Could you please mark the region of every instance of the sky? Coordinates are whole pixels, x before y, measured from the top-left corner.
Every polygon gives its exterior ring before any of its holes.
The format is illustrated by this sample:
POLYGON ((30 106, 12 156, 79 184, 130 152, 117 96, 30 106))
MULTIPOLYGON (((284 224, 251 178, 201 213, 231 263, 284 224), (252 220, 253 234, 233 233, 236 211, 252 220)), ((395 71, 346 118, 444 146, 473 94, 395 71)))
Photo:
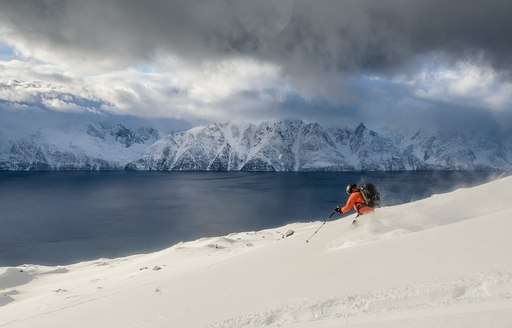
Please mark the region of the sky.
POLYGON ((57 113, 88 116, 128 117, 170 122, 175 129, 228 120, 252 121, 296 119, 328 125, 349 126, 363 122, 370 126, 495 128, 506 131, 512 128, 512 1, 508 0, 232 0, 108 0, 0 0, 0 111, 11 116, 23 112, 26 119, 32 112, 47 113, 49 118, 57 113))

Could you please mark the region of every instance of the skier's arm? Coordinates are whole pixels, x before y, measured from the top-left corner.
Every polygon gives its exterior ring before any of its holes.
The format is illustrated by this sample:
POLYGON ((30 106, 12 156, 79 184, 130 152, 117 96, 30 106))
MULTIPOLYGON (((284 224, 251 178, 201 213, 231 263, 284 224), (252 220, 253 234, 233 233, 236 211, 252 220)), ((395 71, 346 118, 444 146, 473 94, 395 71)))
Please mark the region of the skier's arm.
POLYGON ((341 213, 345 213, 351 210, 355 204, 356 193, 351 193, 349 197, 346 204, 341 209, 341 213))

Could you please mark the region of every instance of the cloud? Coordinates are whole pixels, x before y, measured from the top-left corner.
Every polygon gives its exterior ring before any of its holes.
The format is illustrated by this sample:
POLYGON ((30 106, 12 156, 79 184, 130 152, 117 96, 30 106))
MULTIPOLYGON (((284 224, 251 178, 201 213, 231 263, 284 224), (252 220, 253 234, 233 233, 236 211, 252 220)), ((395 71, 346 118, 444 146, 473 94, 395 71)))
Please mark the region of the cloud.
MULTIPOLYGON (((162 117, 183 119, 193 122, 208 120, 226 120, 225 104, 228 100, 235 101, 235 95, 269 89, 280 90, 279 69, 275 66, 246 59, 232 59, 215 62, 204 62, 199 65, 193 65, 174 59, 167 59, 150 66, 144 66, 139 69, 131 67, 123 70, 110 71, 100 74, 86 74, 80 71, 65 70, 58 65, 42 64, 35 61, 12 60, 0 63, 0 68, 3 72, 0 82, 0 99, 6 103, 17 104, 69 112, 107 112, 145 117, 162 117)), ((228 107, 235 108, 241 104, 234 102, 228 107)))
POLYGON ((234 116, 261 118, 297 117, 314 121, 366 121, 385 122, 414 120, 438 122, 442 111, 455 122, 463 117, 499 121, 511 115, 512 45, 509 38, 512 27, 512 3, 508 0, 380 0, 316 0, 215 0, 199 1, 165 0, 134 1, 118 0, 22 0, 14 1, 0 0, 0 45, 9 58, 1 60, 3 84, 14 79, 27 84, 38 82, 39 88, 4 87, 0 99, 16 101, 30 100, 54 109, 73 111, 97 109, 130 115, 177 118, 197 122, 201 120, 223 120, 234 116), (43 93, 59 96, 44 98, 43 93))
POLYGON ((438 100, 470 106, 477 106, 499 112, 509 110, 512 103, 512 82, 505 78, 491 67, 485 64, 477 65, 473 63, 463 62, 459 62, 454 65, 449 67, 441 67, 421 72, 410 79, 402 81, 410 85, 414 90, 416 96, 433 100, 438 100))
POLYGON ((293 72, 305 67, 317 70, 387 70, 401 66, 415 56, 440 51, 457 59, 477 51, 484 54, 494 68, 510 67, 512 46, 507 32, 512 29, 512 4, 507 0, 459 0, 451 1, 369 0, 347 1, 320 0, 316 1, 296 0, 273 1, 269 0, 214 0, 194 2, 175 0, 160 0, 136 1, 112 0, 107 2, 98 0, 21 0, 17 1, 1 1, 2 32, 26 55, 48 58, 69 56, 68 61, 87 61, 95 65, 121 65, 153 59, 161 53, 169 52, 189 59, 210 60, 216 57, 247 55, 261 60, 273 62, 293 72))

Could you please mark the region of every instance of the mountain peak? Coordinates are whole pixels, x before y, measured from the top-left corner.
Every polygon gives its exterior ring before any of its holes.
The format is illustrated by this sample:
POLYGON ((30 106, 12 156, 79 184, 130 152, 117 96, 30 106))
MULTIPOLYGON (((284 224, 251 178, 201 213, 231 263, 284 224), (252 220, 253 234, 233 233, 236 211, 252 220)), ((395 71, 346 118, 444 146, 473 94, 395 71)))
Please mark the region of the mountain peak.
POLYGON ((367 131, 367 127, 364 124, 364 123, 361 122, 357 127, 356 126, 355 133, 357 135, 361 135, 366 129, 367 131))
POLYGON ((259 171, 347 171, 368 170, 375 171, 477 169, 512 169, 512 139, 508 136, 487 135, 482 130, 482 136, 460 136, 447 133, 419 133, 411 131, 370 130, 362 122, 355 128, 334 128, 326 130, 319 124, 287 119, 273 122, 268 121, 258 124, 232 122, 215 123, 172 134, 155 143, 160 137, 157 130, 150 128, 130 129, 121 124, 107 127, 94 122, 73 131, 40 131, 38 137, 5 142, 0 151, 0 158, 8 159, 0 163, 0 169, 8 170, 27 169, 100 169, 127 168, 142 170, 259 171), (59 140, 70 140, 65 144, 59 140))

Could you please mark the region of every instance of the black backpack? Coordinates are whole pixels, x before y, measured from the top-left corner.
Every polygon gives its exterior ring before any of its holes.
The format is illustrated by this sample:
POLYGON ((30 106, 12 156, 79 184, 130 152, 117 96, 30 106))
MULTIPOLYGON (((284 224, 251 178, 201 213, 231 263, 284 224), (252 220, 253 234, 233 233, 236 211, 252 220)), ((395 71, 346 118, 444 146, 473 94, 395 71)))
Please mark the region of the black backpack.
POLYGON ((361 194, 365 200, 365 204, 364 205, 374 208, 375 207, 380 207, 380 195, 375 186, 376 185, 370 184, 372 183, 368 183, 361 186, 360 189, 361 194))

